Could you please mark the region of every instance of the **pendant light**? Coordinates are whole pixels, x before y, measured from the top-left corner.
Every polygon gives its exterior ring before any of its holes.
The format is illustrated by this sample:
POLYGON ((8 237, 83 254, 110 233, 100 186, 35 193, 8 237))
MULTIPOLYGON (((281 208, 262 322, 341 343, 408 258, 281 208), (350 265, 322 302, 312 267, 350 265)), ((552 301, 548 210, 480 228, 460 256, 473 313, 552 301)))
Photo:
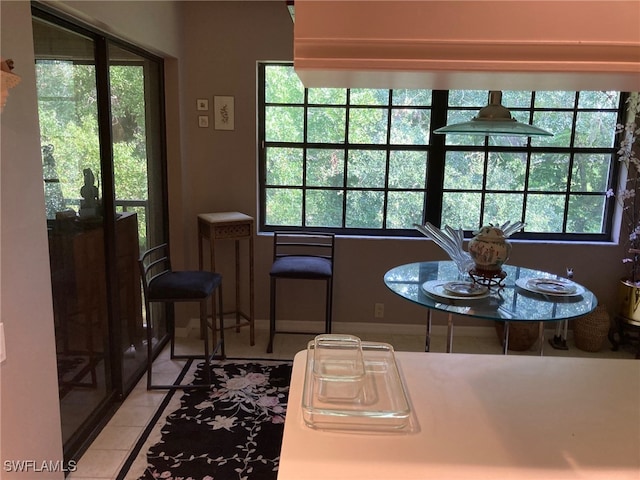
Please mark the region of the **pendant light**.
POLYGON ((489 104, 481 109, 476 116, 471 121, 450 125, 436 129, 433 133, 442 134, 457 134, 487 136, 553 136, 552 133, 534 126, 519 122, 511 116, 510 111, 501 104, 502 95, 502 91, 489 91, 489 104))

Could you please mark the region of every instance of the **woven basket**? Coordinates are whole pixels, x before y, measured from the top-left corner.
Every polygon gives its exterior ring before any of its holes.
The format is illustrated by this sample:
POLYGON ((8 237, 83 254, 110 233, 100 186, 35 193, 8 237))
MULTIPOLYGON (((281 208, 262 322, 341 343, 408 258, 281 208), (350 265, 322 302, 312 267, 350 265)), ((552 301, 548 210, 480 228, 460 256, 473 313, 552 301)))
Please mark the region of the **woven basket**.
POLYGON ((596 352, 600 351, 607 336, 610 329, 610 315, 604 305, 599 305, 590 313, 581 317, 576 318, 573 323, 574 342, 577 348, 584 351, 591 352, 596 352))
MULTIPOLYGON (((538 340, 539 326, 538 322, 510 322, 509 327, 508 350, 519 351, 525 351, 530 349, 536 342, 538 340)), ((495 322, 496 333, 497 333, 500 344, 504 346, 504 322, 495 322)))

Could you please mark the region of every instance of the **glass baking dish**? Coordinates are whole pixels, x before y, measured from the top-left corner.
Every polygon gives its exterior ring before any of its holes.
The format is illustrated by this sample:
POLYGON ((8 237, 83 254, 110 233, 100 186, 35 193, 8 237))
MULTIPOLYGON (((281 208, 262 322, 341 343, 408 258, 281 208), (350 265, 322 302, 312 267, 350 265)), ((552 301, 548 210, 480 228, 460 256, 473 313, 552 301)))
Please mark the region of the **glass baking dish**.
POLYGON ((324 402, 337 402, 352 401, 360 395, 365 374, 360 338, 352 335, 336 334, 324 334, 316 336, 314 341, 308 343, 308 354, 313 357, 313 372, 316 390, 319 399, 324 402))
POLYGON ((310 428, 365 431, 406 431, 410 426, 411 409, 395 359, 393 348, 390 344, 364 341, 361 344, 365 374, 359 385, 359 390, 355 396, 326 396, 322 379, 314 374, 314 342, 309 342, 302 400, 303 420, 310 428))

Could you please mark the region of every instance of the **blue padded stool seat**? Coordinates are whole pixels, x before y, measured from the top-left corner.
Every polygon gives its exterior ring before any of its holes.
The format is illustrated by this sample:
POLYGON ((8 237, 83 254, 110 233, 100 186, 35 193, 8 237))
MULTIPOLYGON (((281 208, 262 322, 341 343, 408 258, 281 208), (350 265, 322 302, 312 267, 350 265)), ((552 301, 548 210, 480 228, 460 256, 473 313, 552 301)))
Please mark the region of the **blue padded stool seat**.
POLYGON ((214 290, 221 284, 222 277, 219 273, 204 271, 177 271, 165 273, 153 279, 149 284, 148 289, 149 300, 174 298, 186 299, 190 298, 195 299, 201 299, 209 297, 214 290))
POLYGON ((332 275, 332 263, 329 259, 321 257, 299 256, 286 256, 275 260, 270 271, 270 275, 275 277, 286 278, 319 279, 330 278, 332 275))

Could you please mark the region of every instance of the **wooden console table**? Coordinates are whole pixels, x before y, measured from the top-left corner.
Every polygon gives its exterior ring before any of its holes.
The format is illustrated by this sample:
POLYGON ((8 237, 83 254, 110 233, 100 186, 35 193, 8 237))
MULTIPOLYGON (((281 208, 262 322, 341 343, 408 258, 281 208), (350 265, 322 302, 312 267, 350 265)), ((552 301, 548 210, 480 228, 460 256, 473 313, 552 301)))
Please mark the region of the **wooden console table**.
MULTIPOLYGON (((108 310, 107 287, 107 274, 105 263, 104 223, 100 220, 94 221, 68 220, 51 221, 48 233, 54 317, 57 352, 60 358, 88 355, 91 382, 60 380, 60 395, 67 394, 71 386, 82 386, 96 388, 98 384, 97 367, 107 353, 109 327, 111 320, 108 310)), ((138 265, 139 249, 137 213, 120 213, 115 223, 116 235, 116 258, 118 302, 116 306, 120 320, 121 343, 117 346, 121 352, 133 345, 140 352, 144 335, 140 275, 138 265)))
MULTIPOLYGON (((225 239, 235 239, 235 311, 226 313, 236 313, 236 332, 242 326, 250 326, 250 346, 255 345, 254 316, 254 249, 253 245, 254 227, 254 221, 253 217, 237 212, 217 212, 219 213, 198 214, 199 269, 203 270, 204 260, 204 241, 209 239, 210 270, 216 272, 215 261, 215 241, 225 239), (241 311, 240 300, 240 242, 243 238, 249 240, 249 316, 241 311), (242 323, 240 318, 244 318, 246 322, 242 323)), ((212 312, 213 318, 215 318, 215 312, 212 312)))

